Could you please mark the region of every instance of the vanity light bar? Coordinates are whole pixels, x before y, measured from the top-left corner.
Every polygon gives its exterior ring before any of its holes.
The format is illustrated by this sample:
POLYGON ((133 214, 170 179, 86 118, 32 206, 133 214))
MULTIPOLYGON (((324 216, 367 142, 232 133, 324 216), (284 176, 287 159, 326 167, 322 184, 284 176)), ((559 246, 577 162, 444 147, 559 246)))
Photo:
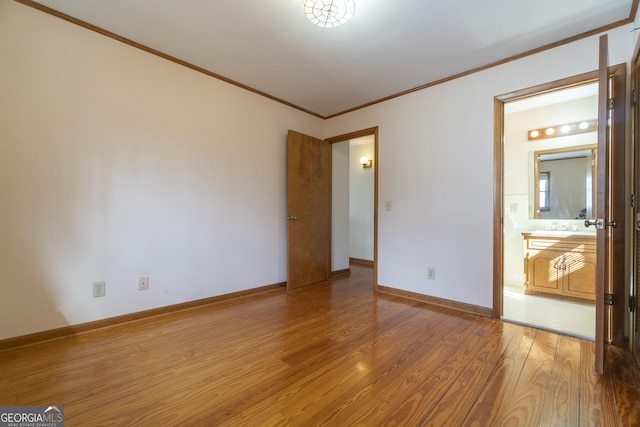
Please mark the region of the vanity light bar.
POLYGON ((548 138, 566 136, 580 133, 591 132, 597 130, 597 119, 587 120, 540 128, 528 131, 528 141, 548 138))

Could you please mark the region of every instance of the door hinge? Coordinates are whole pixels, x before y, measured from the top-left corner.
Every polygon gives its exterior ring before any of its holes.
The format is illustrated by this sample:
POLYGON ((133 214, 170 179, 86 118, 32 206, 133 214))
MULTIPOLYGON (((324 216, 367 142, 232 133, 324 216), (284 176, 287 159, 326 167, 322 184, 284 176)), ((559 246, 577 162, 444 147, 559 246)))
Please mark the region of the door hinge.
POLYGON ((607 104, 607 109, 609 110, 613 110, 615 105, 615 98, 611 97, 613 98, 609 98, 607 104))
POLYGON ((630 197, 630 207, 633 208, 635 207, 635 194, 631 194, 630 197))
POLYGON ((604 305, 614 306, 614 294, 606 293, 604 295, 604 305))
POLYGON ((634 104, 636 103, 636 92, 634 88, 631 92, 631 103, 634 104))
POLYGON ((635 296, 631 296, 629 299, 629 311, 631 312, 635 312, 636 306, 636 300, 635 296))

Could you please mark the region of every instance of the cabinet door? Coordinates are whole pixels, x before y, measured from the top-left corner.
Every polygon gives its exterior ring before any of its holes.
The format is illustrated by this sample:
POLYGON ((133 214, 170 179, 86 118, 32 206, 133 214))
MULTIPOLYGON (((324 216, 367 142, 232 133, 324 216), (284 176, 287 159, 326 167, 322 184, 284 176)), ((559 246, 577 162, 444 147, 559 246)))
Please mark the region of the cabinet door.
POLYGON ((558 277, 558 271, 557 267, 562 259, 563 253, 551 251, 545 251, 538 254, 530 259, 531 271, 529 289, 533 291, 562 294, 562 289, 558 277))
POLYGON ((582 253, 566 253, 564 282, 563 285, 565 295, 586 299, 595 300, 595 260, 591 257, 586 256, 582 253))

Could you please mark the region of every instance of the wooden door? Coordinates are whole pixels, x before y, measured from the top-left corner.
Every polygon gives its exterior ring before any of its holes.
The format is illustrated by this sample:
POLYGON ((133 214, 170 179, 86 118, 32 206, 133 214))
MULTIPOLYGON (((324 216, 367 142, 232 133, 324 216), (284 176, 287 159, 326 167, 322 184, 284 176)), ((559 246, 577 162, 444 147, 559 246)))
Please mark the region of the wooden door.
POLYGON ((627 150, 626 127, 627 122, 626 113, 626 79, 627 73, 625 64, 609 66, 609 92, 612 99, 610 103, 608 117, 611 124, 607 135, 609 139, 609 161, 610 169, 608 178, 609 186, 609 209, 607 218, 616 223, 616 227, 608 227, 609 247, 609 286, 607 292, 613 296, 612 305, 607 305, 610 319, 607 340, 617 346, 623 347, 628 343, 625 334, 626 322, 625 318, 628 307, 627 299, 630 291, 628 283, 628 264, 625 260, 630 236, 627 226, 627 216, 630 206, 630 190, 627 180, 627 150))
MULTIPOLYGON (((635 211, 636 215, 635 248, 635 276, 634 278, 635 288, 630 305, 633 326, 632 330, 633 336, 633 345, 632 350, 638 365, 640 366, 640 287, 640 210, 636 201, 635 211)), ((635 182, 636 198, 640 190, 640 177, 636 177, 635 182)), ((640 149, 636 148, 636 172, 637 172, 640 159, 640 149)))
POLYGON ((597 245, 596 266, 596 331, 595 335, 596 359, 595 368, 598 373, 603 373, 606 353, 605 344, 610 343, 620 346, 624 344, 624 320, 626 308, 625 300, 628 289, 625 280, 626 216, 628 194, 625 177, 625 157, 626 141, 625 136, 626 106, 626 68, 624 64, 612 67, 608 67, 608 39, 606 35, 600 37, 600 52, 598 76, 599 86, 598 113, 598 144, 596 210, 595 224, 597 229, 596 240, 597 245))
MULTIPOLYGON (((640 262, 640 105, 635 100, 633 113, 634 145, 634 164, 633 171, 634 183, 633 194, 635 194, 634 215, 635 232, 634 247, 635 269, 633 280, 635 287, 630 305, 632 320, 632 350, 639 366, 640 364, 640 262)), ((633 71, 632 71, 634 91, 637 92, 640 85, 640 52, 636 52, 633 64, 633 71)))
POLYGON ((331 270, 331 146, 328 142, 289 130, 288 134, 287 147, 287 218, 288 222, 287 285, 288 290, 315 283, 321 282, 329 279, 331 270))
POLYGON ((597 166, 596 221, 597 230, 596 235, 597 252, 596 259, 596 310, 595 351, 595 371, 601 374, 604 372, 604 367, 606 354, 605 347, 605 294, 609 288, 609 230, 607 226, 609 210, 609 146, 610 142, 609 133, 610 132, 608 103, 609 97, 608 48, 608 39, 606 35, 600 37, 599 56, 599 73, 598 78, 599 84, 598 107, 598 143, 597 166))

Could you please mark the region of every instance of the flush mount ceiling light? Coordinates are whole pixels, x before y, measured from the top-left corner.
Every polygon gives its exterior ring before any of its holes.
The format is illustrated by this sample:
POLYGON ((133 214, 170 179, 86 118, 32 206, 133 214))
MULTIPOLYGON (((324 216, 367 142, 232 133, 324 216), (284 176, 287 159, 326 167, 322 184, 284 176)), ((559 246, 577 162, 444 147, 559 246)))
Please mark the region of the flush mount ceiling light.
POLYGON ((304 0, 304 9, 306 17, 314 24, 320 27, 327 28, 332 28, 340 26, 350 20, 354 13, 356 2, 355 0, 304 0))

